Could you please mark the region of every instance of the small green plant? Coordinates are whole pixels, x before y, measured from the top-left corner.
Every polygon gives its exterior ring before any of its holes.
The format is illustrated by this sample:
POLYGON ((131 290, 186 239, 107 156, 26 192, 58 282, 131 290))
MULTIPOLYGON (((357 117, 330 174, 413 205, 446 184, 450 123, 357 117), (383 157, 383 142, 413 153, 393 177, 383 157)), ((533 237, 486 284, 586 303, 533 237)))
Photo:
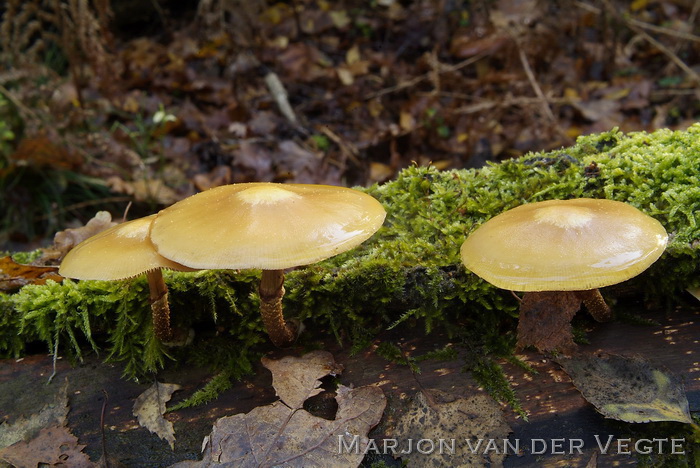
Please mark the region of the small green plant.
POLYGON ((327 151, 330 147, 331 142, 327 136, 319 134, 313 134, 310 138, 316 148, 321 151, 327 151))

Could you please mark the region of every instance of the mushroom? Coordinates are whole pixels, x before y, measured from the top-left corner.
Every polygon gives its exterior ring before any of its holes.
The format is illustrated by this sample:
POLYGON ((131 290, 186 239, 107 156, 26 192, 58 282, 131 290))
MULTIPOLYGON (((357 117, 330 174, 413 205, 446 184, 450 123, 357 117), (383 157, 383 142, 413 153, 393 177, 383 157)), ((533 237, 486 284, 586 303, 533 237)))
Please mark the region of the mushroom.
POLYGON ((656 220, 628 204, 611 200, 582 198, 569 200, 553 200, 522 205, 496 216, 476 229, 461 246, 461 258, 467 269, 499 288, 525 292, 521 302, 518 329, 518 347, 533 345, 541 351, 557 349, 567 351, 574 348, 570 322, 582 302, 597 321, 606 321, 612 318, 611 311, 600 294, 598 288, 620 283, 641 273, 660 257, 665 248, 668 237, 664 227, 656 220))
POLYGON ((152 224, 150 237, 158 252, 163 256, 190 267, 200 269, 262 269, 262 275, 259 288, 260 310, 265 328, 272 342, 279 347, 291 346, 297 336, 296 326, 285 322, 281 303, 284 292, 284 269, 311 264, 351 249, 368 239, 383 223, 386 213, 381 204, 371 196, 353 189, 323 185, 260 183, 243 183, 217 187, 200 193, 179 202, 161 211, 152 224))
POLYGON ((152 313, 154 334, 162 342, 167 343, 174 339, 174 332, 170 325, 170 313, 167 295, 168 290, 164 282, 161 269, 165 268, 180 271, 196 271, 191 268, 182 265, 163 257, 156 252, 147 235, 155 214, 116 225, 85 240, 69 251, 61 263, 59 270, 61 276, 83 280, 119 280, 134 277, 146 272, 149 288, 149 296, 152 313))

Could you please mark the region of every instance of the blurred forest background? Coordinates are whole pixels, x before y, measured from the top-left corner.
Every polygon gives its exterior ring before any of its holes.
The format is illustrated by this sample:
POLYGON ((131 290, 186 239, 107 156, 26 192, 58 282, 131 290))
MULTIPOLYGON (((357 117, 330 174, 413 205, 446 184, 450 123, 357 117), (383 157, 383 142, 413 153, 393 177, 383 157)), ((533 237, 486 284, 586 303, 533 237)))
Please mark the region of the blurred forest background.
POLYGON ((619 1, 527 0, 298 0, 277 2, 260 0, 6 0, 0 6, 0 249, 27 249, 49 242, 57 230, 87 221, 99 210, 107 210, 120 219, 131 202, 128 219, 152 213, 188 195, 222 184, 255 181, 364 185, 389 180, 408 164, 432 164, 441 169, 479 167, 486 163, 571 144, 577 136, 618 127, 625 131, 685 128, 700 117, 700 0, 619 1))

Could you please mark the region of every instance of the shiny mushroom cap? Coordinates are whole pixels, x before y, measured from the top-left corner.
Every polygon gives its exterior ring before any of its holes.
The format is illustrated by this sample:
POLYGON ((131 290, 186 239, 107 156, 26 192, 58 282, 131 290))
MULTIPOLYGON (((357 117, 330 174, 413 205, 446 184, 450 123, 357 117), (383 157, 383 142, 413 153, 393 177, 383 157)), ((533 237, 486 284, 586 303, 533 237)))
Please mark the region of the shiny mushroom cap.
POLYGON ((492 218, 473 232, 461 246, 461 258, 467 268, 490 283, 500 288, 517 291, 547 291, 586 290, 612 285, 634 277, 649 267, 664 251, 667 241, 667 233, 659 222, 630 205, 615 201, 583 198, 570 200, 553 200, 522 205, 492 218))
POLYGON ((64 277, 85 280, 115 280, 129 278, 159 268, 163 268, 181 271, 193 271, 193 269, 184 266, 163 257, 156 252, 148 237, 148 233, 155 214, 116 225, 80 243, 67 254, 60 265, 59 274, 64 277))
POLYGON ((259 183, 241 183, 213 188, 183 200, 160 212, 153 223, 150 235, 152 241, 161 255, 194 268, 207 269, 255 269, 275 270, 310 264, 349 250, 369 238, 383 223, 386 213, 381 204, 373 197, 353 189, 322 185, 259 183))

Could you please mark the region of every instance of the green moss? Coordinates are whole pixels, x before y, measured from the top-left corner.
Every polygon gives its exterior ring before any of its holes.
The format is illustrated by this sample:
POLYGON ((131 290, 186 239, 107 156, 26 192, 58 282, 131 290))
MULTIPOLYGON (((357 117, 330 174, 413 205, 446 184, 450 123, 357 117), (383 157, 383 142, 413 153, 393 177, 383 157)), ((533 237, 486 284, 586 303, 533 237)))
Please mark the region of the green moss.
MULTIPOLYGON (((388 212, 385 224, 374 237, 354 250, 287 274, 285 305, 287 316, 302 319, 308 328, 332 334, 340 341, 354 341, 357 346, 366 345, 377 333, 393 325, 398 330, 416 326, 429 332, 439 327, 458 340, 478 342, 479 353, 507 356, 512 350, 517 302, 509 293, 498 290, 464 269, 459 258, 459 247, 468 234, 486 220, 506 210, 525 203, 556 198, 595 197, 626 201, 659 220, 672 235, 666 253, 649 271, 632 282, 649 296, 671 297, 686 286, 699 283, 698 238, 700 203, 700 123, 682 132, 662 131, 624 135, 617 131, 583 137, 573 147, 545 153, 536 153, 476 170, 439 171, 432 167, 411 167, 403 170, 395 181, 365 189, 383 203, 388 212)), ((267 342, 258 316, 257 271, 231 272, 215 271, 194 273, 170 273, 165 276, 171 291, 172 318, 176 326, 198 329, 194 345, 178 351, 165 351, 152 336, 145 280, 112 283, 83 281, 24 287, 18 294, 0 297, 0 354, 13 356, 21 353, 25 342, 41 340, 51 349, 58 339, 60 350, 79 358, 86 349, 106 350, 108 358, 126 362, 126 374, 132 377, 157 370, 168 361, 169 354, 179 359, 197 355, 216 334, 225 336, 241 350, 237 358, 243 360, 257 352, 258 346, 267 342)), ((483 364, 484 374, 492 367, 483 364)))

